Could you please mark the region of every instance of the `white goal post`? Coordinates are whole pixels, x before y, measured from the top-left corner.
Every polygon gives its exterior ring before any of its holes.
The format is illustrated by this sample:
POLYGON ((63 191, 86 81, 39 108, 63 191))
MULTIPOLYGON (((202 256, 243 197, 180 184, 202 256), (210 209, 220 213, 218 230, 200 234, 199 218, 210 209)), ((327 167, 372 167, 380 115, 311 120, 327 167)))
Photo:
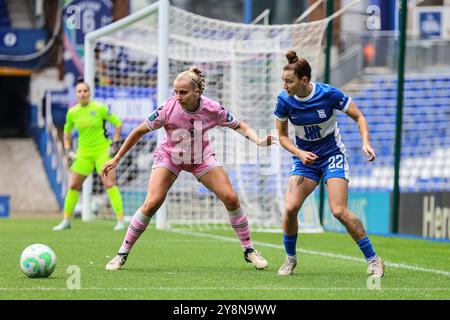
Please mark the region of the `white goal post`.
MULTIPOLYGON (((309 61, 313 70, 313 80, 317 69, 323 36, 328 20, 288 25, 253 25, 229 22, 202 17, 169 5, 168 0, 161 0, 127 17, 88 34, 85 39, 85 80, 92 87, 92 98, 104 102, 123 120, 125 135, 139 124, 171 94, 171 83, 177 74, 192 65, 197 65, 204 73, 207 81, 204 95, 218 101, 238 118, 250 124, 260 136, 275 134, 273 111, 277 96, 281 89, 281 71, 286 62, 285 53, 292 49, 309 61)), ((291 156, 280 147, 258 148, 232 130, 215 127, 209 133, 217 157, 227 172, 254 229, 280 229, 280 219, 284 206, 284 195, 289 171, 293 162, 291 156)), ((157 228, 166 228, 176 224, 202 226, 227 224, 228 218, 223 204, 190 174, 182 172, 168 194, 164 206, 156 213, 157 228)), ((117 178, 124 200, 125 214, 132 215, 145 198, 153 158, 152 153, 165 130, 158 130, 157 134, 151 133, 144 137, 136 147, 132 149, 117 169, 117 178)), ((305 203, 299 215, 300 231, 318 232, 323 231, 319 221, 317 205, 313 194, 305 203)), ((93 188, 84 188, 83 203, 83 221, 92 219, 92 200, 102 206, 105 202, 101 189, 94 180, 93 188)))

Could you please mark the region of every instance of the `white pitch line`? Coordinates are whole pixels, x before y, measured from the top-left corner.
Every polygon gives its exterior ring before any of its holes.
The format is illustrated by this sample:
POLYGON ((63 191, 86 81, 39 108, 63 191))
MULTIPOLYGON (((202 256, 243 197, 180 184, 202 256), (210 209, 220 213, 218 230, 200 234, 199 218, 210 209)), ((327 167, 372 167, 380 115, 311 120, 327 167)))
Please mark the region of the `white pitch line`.
MULTIPOLYGON (((401 269, 431 273, 445 276, 450 277, 450 271, 441 270, 422 267, 398 263, 394 263, 385 261, 385 265, 391 267, 401 269)), ((298 252, 306 254, 321 256, 332 258, 366 263, 366 260, 359 258, 344 255, 329 253, 318 251, 313 250, 297 249, 298 252)), ((234 242, 239 242, 239 239, 224 236, 195 232, 185 230, 175 229, 170 230, 170 232, 200 237, 210 238, 219 240, 223 241, 234 242)), ((276 245, 276 244, 254 241, 253 243, 259 246, 272 248, 285 250, 283 245, 276 245)))
MULTIPOLYGON (((5 291, 71 291, 75 292, 80 290, 85 291, 229 291, 231 287, 156 287, 134 288, 118 287, 114 288, 106 287, 105 288, 97 287, 75 289, 61 288, 55 288, 38 287, 34 288, 0 288, 0 292, 5 291)), ((441 291, 450 291, 450 288, 384 288, 371 290, 367 288, 352 287, 342 288, 338 287, 324 288, 316 288, 298 287, 286 288, 282 287, 278 288, 270 287, 246 287, 244 288, 232 288, 232 290, 245 291, 251 290, 262 291, 381 291, 415 291, 413 292, 422 291, 426 292, 441 291)))

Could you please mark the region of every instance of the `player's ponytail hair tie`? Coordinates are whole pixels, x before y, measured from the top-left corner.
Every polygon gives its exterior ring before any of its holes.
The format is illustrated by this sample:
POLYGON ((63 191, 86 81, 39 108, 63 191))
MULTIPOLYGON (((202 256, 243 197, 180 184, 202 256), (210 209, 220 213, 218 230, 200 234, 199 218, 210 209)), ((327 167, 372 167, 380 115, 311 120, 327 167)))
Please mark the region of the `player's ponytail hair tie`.
POLYGON ((186 78, 190 80, 191 80, 195 87, 199 89, 201 95, 202 94, 203 94, 205 87, 205 79, 203 75, 201 70, 196 66, 192 66, 187 70, 185 71, 180 73, 176 78, 176 80, 178 80, 182 78, 186 78))

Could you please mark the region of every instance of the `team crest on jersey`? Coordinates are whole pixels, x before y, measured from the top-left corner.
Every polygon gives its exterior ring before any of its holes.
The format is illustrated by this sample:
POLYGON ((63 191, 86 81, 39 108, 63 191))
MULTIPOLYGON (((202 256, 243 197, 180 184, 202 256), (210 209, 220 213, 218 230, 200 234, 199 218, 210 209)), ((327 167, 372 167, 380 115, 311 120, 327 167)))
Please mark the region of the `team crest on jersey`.
POLYGON ((91 111, 90 114, 93 118, 94 117, 96 116, 96 111, 91 111))
POLYGON ((149 116, 148 120, 149 118, 149 121, 154 121, 159 115, 160 114, 156 111, 155 111, 149 116))
POLYGON ((233 115, 231 113, 227 112, 227 114, 226 118, 227 122, 232 122, 233 120, 233 115))
POLYGON ((319 117, 320 118, 326 118, 326 114, 325 110, 321 109, 319 110, 317 110, 319 117))

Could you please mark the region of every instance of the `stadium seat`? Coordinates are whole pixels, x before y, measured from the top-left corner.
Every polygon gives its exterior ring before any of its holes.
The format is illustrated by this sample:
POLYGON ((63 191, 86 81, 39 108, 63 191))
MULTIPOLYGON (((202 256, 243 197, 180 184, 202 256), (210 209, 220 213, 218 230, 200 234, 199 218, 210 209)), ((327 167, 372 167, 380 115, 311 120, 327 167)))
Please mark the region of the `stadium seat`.
POLYGON ((11 21, 9 13, 6 2, 5 0, 0 0, 0 27, 10 28, 11 26, 11 21))
MULTIPOLYGON (((432 75, 430 79, 419 75, 407 75, 405 81, 402 135, 402 156, 401 191, 436 190, 450 190, 450 185, 447 179, 450 174, 450 110, 450 75, 432 75)), ((352 182, 349 187, 353 190, 363 190, 379 188, 386 190, 392 190, 396 122, 397 88, 397 81, 395 77, 384 77, 371 81, 364 86, 360 85, 352 88, 351 96, 368 120, 371 133, 371 141, 379 158, 369 167, 361 153, 361 140, 352 120, 344 117, 338 119, 339 126, 350 157, 349 160, 352 182)))

